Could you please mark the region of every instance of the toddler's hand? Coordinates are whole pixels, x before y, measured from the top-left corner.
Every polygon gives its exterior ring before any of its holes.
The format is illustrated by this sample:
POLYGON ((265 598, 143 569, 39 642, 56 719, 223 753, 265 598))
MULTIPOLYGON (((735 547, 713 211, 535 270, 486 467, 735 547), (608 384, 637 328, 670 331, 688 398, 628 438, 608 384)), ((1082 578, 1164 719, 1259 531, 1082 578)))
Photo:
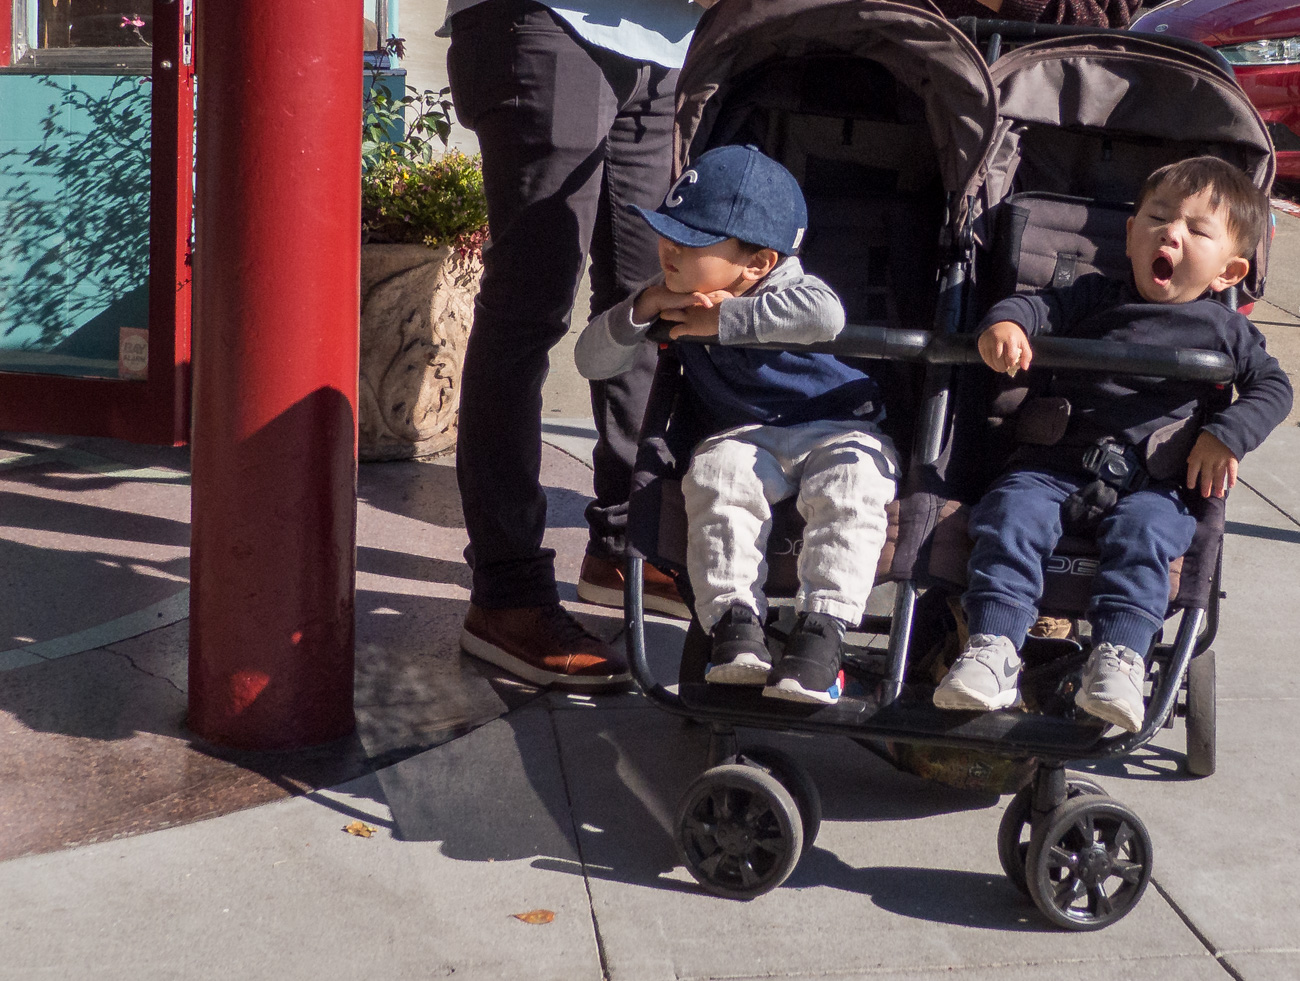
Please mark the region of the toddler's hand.
POLYGON ((1020 370, 1029 368, 1033 357, 1028 337, 1021 326, 1011 321, 1001 321, 992 325, 981 334, 978 340, 978 350, 986 365, 998 372, 1003 372, 1012 377, 1020 370))
POLYGON ((670 338, 675 339, 684 336, 712 337, 718 333, 719 315, 719 307, 712 296, 696 292, 697 304, 677 309, 663 311, 661 315, 663 319, 678 323, 670 331, 670 338))
POLYGON ((1189 490, 1198 488, 1203 497, 1224 497, 1227 491, 1236 484, 1239 461, 1219 439, 1207 432, 1201 432, 1188 458, 1186 486, 1189 490))
POLYGON ((662 284, 646 287, 634 302, 632 314, 634 322, 645 324, 658 318, 667 310, 673 310, 696 305, 706 298, 702 293, 675 293, 662 284))

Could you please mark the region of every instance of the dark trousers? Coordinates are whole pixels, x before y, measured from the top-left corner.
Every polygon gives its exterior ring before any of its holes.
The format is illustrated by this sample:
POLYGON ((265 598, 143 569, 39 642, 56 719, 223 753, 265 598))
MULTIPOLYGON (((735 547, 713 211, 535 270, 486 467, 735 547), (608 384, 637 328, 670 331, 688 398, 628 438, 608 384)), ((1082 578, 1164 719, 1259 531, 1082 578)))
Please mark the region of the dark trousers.
MULTIPOLYGON (((542 548, 547 499, 540 485, 541 395, 551 348, 566 334, 583 265, 591 254, 592 315, 610 308, 658 270, 656 235, 624 205, 659 206, 669 185, 675 72, 582 43, 551 10, 528 0, 486 0, 452 18, 448 69, 458 118, 479 136, 488 205, 490 240, 464 366, 457 449, 457 473, 470 543, 465 556, 473 571, 472 601, 489 609, 556 603, 553 550, 542 548)), ((593 458, 595 499, 587 510, 592 554, 619 559, 625 550, 626 505, 637 438, 655 362, 654 346, 648 345, 637 364, 626 375, 590 386, 598 441, 593 458)))
MULTIPOLYGON (((975 544, 968 567, 968 589, 963 599, 970 632, 1008 636, 1019 648, 1037 616, 1037 606, 1043 592, 1044 564, 1063 534, 1059 505, 1086 480, 1053 472, 1021 470, 1002 476, 972 510, 969 529, 975 544)), ((1088 617, 1093 629, 1093 643, 1117 643, 1145 654, 1166 616, 1169 594, 1169 563, 1189 549, 1196 525, 1176 488, 1156 486, 1121 497, 1115 507, 1102 518, 1096 538, 1100 553, 1099 570, 1094 578, 1088 617)))

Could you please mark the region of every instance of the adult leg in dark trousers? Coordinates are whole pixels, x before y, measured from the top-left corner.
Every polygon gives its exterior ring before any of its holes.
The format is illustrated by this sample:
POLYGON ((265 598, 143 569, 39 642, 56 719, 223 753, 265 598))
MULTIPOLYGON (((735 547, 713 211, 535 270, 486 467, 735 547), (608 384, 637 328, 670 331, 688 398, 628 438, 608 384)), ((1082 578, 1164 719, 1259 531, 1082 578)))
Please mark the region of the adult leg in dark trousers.
MULTIPOLYGON (((593 313, 610 307, 658 269, 656 243, 647 226, 623 210, 626 203, 657 207, 668 185, 675 72, 582 43, 549 9, 526 0, 487 0, 454 16, 448 70, 459 117, 480 139, 491 237, 464 366, 456 467, 470 544, 465 555, 473 571, 471 605, 461 640, 465 650, 537 683, 596 689, 626 683, 626 663, 616 651, 581 627, 558 603, 552 550, 542 547, 547 502, 540 484, 541 394, 552 347, 565 335, 585 259, 591 252, 593 313)), ((626 375, 592 388, 599 440, 594 459, 597 499, 588 510, 593 552, 611 558, 622 554, 629 472, 655 357, 649 345, 644 358, 626 375)))

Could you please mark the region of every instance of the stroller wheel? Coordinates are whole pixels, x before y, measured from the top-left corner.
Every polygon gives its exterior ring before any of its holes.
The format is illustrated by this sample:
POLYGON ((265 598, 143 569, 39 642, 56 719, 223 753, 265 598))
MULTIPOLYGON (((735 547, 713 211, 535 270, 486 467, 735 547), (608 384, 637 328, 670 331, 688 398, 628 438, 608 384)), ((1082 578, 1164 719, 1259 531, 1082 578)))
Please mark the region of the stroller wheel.
POLYGON ((734 758, 734 762, 755 766, 770 773, 789 791, 797 806, 803 830, 803 842, 800 855, 805 855, 811 848, 819 831, 822 818, 822 806, 819 791, 805 768, 793 758, 779 749, 760 745, 744 750, 734 758))
POLYGON ((677 841, 687 869, 706 890, 727 898, 752 899, 777 887, 786 880, 799 861, 803 843, 803 830, 798 806, 790 793, 773 774, 754 766, 728 762, 705 771, 688 788, 678 809, 677 841))
POLYGON ((1029 893, 1039 910, 1056 926, 1077 931, 1098 930, 1122 918, 1137 904, 1150 880, 1153 866, 1152 841, 1143 823, 1128 807, 1113 799, 1085 793, 1060 805, 1033 831, 1026 864, 1029 893))
POLYGON ((1208 650, 1190 660, 1187 677, 1186 726, 1186 771, 1199 778, 1211 775, 1216 771, 1216 668, 1214 651, 1208 650))
MULTIPOLYGON (((1030 828, 1032 813, 1033 785, 1027 785, 1015 794, 1006 809, 1000 823, 997 838, 998 857, 1003 870, 1015 888, 1023 894, 1029 897, 1029 889, 1026 877, 1026 861, 1029 849, 1030 828)), ((1067 779, 1067 799, 1072 799, 1084 794, 1105 796, 1105 789, 1087 777, 1072 776, 1067 779)))

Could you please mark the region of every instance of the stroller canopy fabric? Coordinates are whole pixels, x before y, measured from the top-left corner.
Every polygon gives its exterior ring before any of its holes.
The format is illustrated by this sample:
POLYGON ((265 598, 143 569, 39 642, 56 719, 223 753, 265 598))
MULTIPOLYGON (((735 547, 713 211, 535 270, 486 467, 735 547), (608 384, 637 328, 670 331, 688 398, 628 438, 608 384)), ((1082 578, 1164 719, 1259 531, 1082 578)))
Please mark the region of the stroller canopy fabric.
MULTIPOLYGON (((991 208, 1013 190, 1047 191, 1118 203, 1131 202, 1148 174, 1162 164, 1201 153, 1219 156, 1242 168, 1263 191, 1271 190, 1275 168, 1272 142, 1260 115, 1230 75, 1210 57, 1156 40, 1116 32, 1039 41, 1013 50, 994 63, 991 70, 1001 124, 981 195, 983 207, 991 208)), ((1252 298, 1262 295, 1268 242, 1262 242, 1243 288, 1252 298)))
POLYGON ((993 139, 998 115, 989 70, 974 45, 930 4, 871 0, 730 0, 711 10, 700 23, 679 80, 675 144, 677 174, 707 145, 718 104, 738 78, 765 64, 791 59, 835 56, 877 61, 922 100, 945 190, 971 194, 993 139))

